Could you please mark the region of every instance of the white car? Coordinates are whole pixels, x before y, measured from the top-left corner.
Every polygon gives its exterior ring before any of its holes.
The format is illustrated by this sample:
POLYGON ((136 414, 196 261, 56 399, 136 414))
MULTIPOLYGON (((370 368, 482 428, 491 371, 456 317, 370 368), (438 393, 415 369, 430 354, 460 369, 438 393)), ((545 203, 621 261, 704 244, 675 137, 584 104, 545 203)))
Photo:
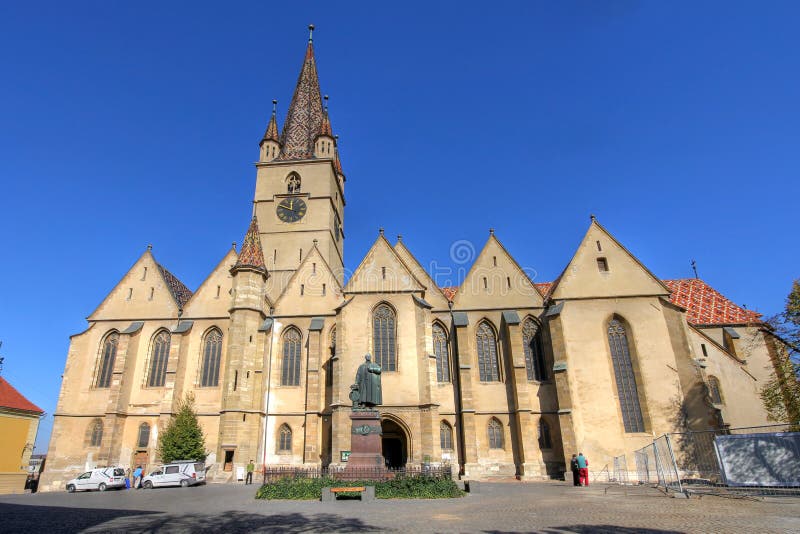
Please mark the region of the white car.
POLYGON ((107 467, 105 468, 99 468, 86 472, 67 482, 66 486, 66 490, 71 493, 80 490, 96 490, 103 491, 113 488, 125 488, 125 473, 124 469, 116 467, 107 467))
POLYGON ((171 486, 177 486, 186 487, 198 484, 205 483, 205 464, 202 462, 190 461, 179 461, 168 464, 165 464, 155 471, 144 477, 141 484, 143 488, 150 489, 154 487, 171 486))

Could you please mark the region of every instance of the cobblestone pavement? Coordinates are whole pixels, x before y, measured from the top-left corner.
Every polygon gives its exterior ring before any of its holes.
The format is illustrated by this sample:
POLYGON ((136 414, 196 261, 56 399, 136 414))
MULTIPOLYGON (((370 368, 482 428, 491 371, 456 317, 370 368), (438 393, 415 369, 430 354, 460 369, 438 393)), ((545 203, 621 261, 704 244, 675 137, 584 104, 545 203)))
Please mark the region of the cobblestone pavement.
POLYGON ((612 532, 632 533, 711 532, 800 532, 800 497, 787 497, 762 500, 724 498, 708 496, 686 500, 668 497, 652 488, 596 485, 585 488, 575 488, 563 482, 518 483, 482 483, 477 492, 461 499, 435 500, 380 500, 370 503, 351 500, 328 503, 301 501, 256 501, 253 497, 258 486, 207 485, 199 487, 68 494, 64 493, 0 496, 0 532, 101 532, 116 531, 139 532, 372 532, 377 531, 448 532, 512 532, 579 533, 612 532))

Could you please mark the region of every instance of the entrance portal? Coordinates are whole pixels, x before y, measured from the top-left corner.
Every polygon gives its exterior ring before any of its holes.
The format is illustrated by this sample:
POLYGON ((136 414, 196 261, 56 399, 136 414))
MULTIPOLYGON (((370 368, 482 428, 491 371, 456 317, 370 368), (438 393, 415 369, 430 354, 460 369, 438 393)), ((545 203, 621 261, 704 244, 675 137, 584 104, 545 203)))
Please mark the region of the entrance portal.
POLYGON ((384 419, 381 424, 382 430, 382 451, 387 467, 394 469, 404 467, 406 463, 408 450, 406 434, 398 424, 392 420, 384 419))

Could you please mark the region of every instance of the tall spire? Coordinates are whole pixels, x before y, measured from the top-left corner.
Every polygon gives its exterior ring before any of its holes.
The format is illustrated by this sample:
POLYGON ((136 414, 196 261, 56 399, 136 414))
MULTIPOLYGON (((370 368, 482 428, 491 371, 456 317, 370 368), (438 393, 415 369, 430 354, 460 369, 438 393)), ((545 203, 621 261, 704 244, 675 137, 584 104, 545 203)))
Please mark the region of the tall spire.
POLYGON ((232 270, 249 269, 260 271, 266 274, 266 269, 256 216, 253 216, 249 227, 243 241, 242 248, 237 261, 232 270))
POLYGON ((304 61, 285 121, 281 141, 282 146, 280 160, 311 159, 314 154, 314 142, 316 137, 322 130, 324 114, 321 95, 315 62, 312 37, 314 26, 309 25, 310 34, 304 61))
POLYGON ((263 138, 262 140, 271 140, 276 142, 280 141, 279 137, 277 124, 276 119, 276 112, 277 100, 273 100, 273 107, 272 114, 263 138))

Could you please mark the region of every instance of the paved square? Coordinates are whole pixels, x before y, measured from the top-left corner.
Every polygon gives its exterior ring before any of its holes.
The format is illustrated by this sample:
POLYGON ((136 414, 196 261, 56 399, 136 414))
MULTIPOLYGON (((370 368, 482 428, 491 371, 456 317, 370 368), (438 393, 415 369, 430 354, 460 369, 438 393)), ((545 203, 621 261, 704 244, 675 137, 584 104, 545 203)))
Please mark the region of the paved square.
POLYGON ((599 484, 585 488, 575 488, 563 482, 519 483, 482 483, 479 493, 453 500, 379 500, 369 503, 351 500, 328 503, 305 501, 256 501, 253 497, 258 486, 209 485, 197 487, 73 494, 57 493, 0 497, 0 532, 101 532, 116 531, 139 532, 363 532, 386 531, 425 532, 637 532, 654 533, 677 532, 800 532, 800 497, 776 498, 759 501, 708 496, 687 500, 665 497, 657 490, 640 487, 626 488, 599 484))

